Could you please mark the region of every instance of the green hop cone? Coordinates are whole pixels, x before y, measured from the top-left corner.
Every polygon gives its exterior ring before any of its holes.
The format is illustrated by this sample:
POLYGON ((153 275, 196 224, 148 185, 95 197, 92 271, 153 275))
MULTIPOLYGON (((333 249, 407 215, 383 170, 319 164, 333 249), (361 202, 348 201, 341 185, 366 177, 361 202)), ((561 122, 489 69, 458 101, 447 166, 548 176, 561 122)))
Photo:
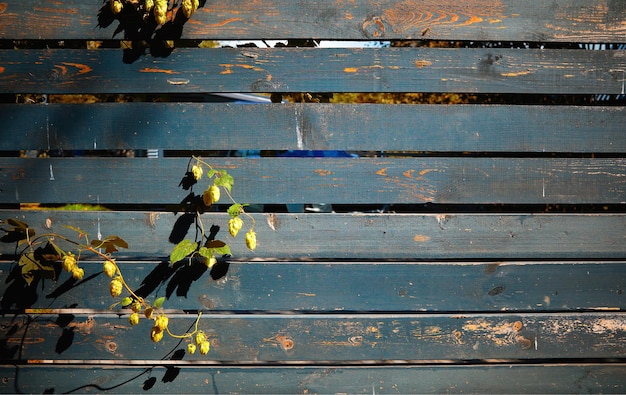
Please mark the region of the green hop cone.
POLYGON ((205 355, 209 352, 210 348, 210 342, 207 340, 206 340, 199 345, 200 351, 201 355, 205 355))
POLYGON ((202 331, 198 331, 200 332, 197 332, 194 339, 196 344, 199 345, 206 341, 207 339, 205 333, 202 331))
POLYGON ((71 274, 72 272, 72 277, 77 280, 82 280, 84 276, 84 271, 83 269, 76 266, 76 267, 73 268, 71 274))
POLYGON ((201 179, 201 178, 203 174, 203 170, 201 166, 197 165, 193 165, 191 170, 194 177, 196 181, 201 179))
POLYGON ((156 343, 163 339, 164 331, 157 326, 153 326, 151 330, 150 336, 152 341, 156 343))
POLYGON ((220 192, 219 187, 215 185, 211 185, 207 190, 205 190, 202 196, 203 202, 206 206, 210 206, 213 204, 218 202, 220 198, 220 192))
POLYGON ((103 264, 103 270, 106 275, 111 278, 114 276, 117 270, 115 266, 112 262, 108 261, 105 261, 103 264))
POLYGON ((129 318, 128 318, 130 325, 132 325, 133 326, 138 324, 140 320, 140 318, 139 314, 135 312, 135 313, 130 314, 129 318))
POLYGON ((253 250, 257 247, 256 233, 251 229, 246 233, 245 237, 246 245, 248 249, 253 250))
POLYGON ((117 297, 121 295, 123 287, 123 285, 120 279, 119 278, 115 278, 111 280, 110 285, 110 293, 113 298, 117 297))
POLYGON ((228 223, 229 227, 229 232, 232 237, 236 237, 236 236, 243 225, 243 220, 238 217, 234 217, 236 218, 231 218, 228 223))
POLYGON ((75 257, 71 252, 69 253, 63 257, 62 266, 63 270, 68 271, 66 272, 71 272, 76 268, 77 264, 77 262, 75 257))
POLYGON ((155 321, 155 326, 161 329, 161 330, 165 330, 167 328, 169 320, 167 316, 163 314, 163 315, 158 316, 155 321))

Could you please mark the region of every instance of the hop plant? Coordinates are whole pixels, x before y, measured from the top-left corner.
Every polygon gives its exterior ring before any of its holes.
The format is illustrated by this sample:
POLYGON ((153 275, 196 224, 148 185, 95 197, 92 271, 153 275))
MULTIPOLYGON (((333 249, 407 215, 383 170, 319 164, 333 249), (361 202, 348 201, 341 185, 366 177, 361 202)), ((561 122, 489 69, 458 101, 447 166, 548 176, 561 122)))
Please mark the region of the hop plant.
POLYGON ((200 180, 203 174, 203 169, 201 166, 197 165, 193 165, 192 168, 192 173, 196 181, 200 180))
POLYGON ((123 4, 121 0, 110 0, 110 4, 111 10, 113 14, 118 14, 122 11, 123 7, 123 4))
POLYGON ((155 327, 161 328, 159 329, 162 330, 162 331, 166 329, 168 325, 169 321, 168 317, 166 315, 162 314, 163 315, 158 316, 155 321, 155 327))
POLYGON ((110 285, 110 293, 113 298, 117 297, 121 295, 123 288, 123 284, 122 282, 119 278, 115 278, 111 280, 110 285))
POLYGON ((206 355, 209 352, 210 348, 210 342, 207 340, 203 341, 205 342, 200 343, 199 348, 200 346, 200 352, 202 355, 206 355))
POLYGON ((199 0, 182 0, 182 6, 183 14, 184 14, 186 18, 190 18, 199 6, 199 0))
POLYGON ((163 339, 164 331, 156 325, 152 327, 150 335, 152 341, 156 343, 163 339))
POLYGON ((82 280, 84 276, 84 270, 81 268, 76 266, 72 269, 71 273, 73 278, 77 280, 82 280))
POLYGON ((68 272, 73 272, 73 271, 77 266, 77 261, 74 255, 70 252, 68 253, 63 258, 62 264, 63 270, 64 270, 68 272))
POLYGON ((136 300, 131 304, 131 308, 134 313, 137 313, 141 312, 142 308, 142 303, 137 300, 136 300))
POLYGON ((229 227, 229 232, 232 237, 236 237, 236 236, 243 225, 243 221, 240 217, 236 217, 234 218, 230 218, 228 223, 229 227))
POLYGON ((207 340, 205 333, 202 331, 200 331, 196 333, 195 338, 195 343, 199 345, 205 341, 207 340))
POLYGON ((189 343, 187 346, 187 350, 190 355, 191 355, 195 354, 196 350, 196 345, 192 343, 189 343))
POLYGON ((140 320, 140 317, 138 313, 135 312, 131 314, 130 315, 128 319, 131 326, 132 325, 133 326, 138 324, 140 320))
POLYGON ((111 278, 114 276, 117 270, 115 266, 112 262, 108 261, 105 261, 103 264, 103 270, 106 275, 111 278))
POLYGON ((206 206, 209 206, 213 204, 218 202, 220 198, 220 192, 219 187, 215 185, 211 185, 203 194, 203 201, 206 206))
POLYGON ((156 0, 155 5, 154 11, 155 21, 156 21, 158 25, 164 25, 167 20, 167 16, 168 0, 156 0))
POLYGON ((257 244, 256 237, 256 233, 251 229, 246 233, 245 237, 246 245, 248 249, 253 250, 255 249, 257 244))

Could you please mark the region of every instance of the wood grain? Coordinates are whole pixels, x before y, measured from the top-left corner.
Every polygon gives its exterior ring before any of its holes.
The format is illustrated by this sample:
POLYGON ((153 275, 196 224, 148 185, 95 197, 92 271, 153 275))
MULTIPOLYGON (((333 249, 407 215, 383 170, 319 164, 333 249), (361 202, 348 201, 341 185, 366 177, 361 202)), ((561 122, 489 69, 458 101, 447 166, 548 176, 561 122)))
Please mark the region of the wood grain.
MULTIPOLYGON (((529 0, 522 3, 514 0, 476 0, 461 2, 450 1, 380 0, 337 1, 331 2, 321 0, 296 3, 289 0, 275 0, 253 3, 241 0, 225 0, 206 4, 197 11, 187 23, 182 17, 176 21, 175 27, 182 30, 176 37, 199 39, 242 39, 259 38, 268 39, 301 38, 369 40, 412 39, 509 41, 572 42, 620 42, 626 31, 623 22, 626 18, 626 7, 620 1, 582 0, 529 0)), ((42 6, 39 2, 30 0, 17 2, 3 2, 0 11, 0 38, 35 39, 102 39, 132 37, 133 30, 126 27, 124 18, 115 19, 108 9, 108 5, 97 2, 90 4, 79 1, 50 2, 42 6)))
MULTIPOLYGON (((626 195, 626 160, 622 158, 493 158, 471 157, 337 158, 211 158, 212 167, 226 169, 237 181, 233 191, 238 201, 254 204, 308 204, 322 202, 332 204, 380 204, 397 203, 488 204, 492 203, 531 204, 623 203, 626 195)), ((148 159, 144 158, 84 158, 44 158, 36 159, 0 158, 0 203, 26 203, 177 204, 189 194, 177 185, 187 170, 189 160, 181 158, 148 159)), ((200 185, 196 193, 200 194, 207 186, 200 185)))
POLYGON ((7 105, 0 106, 4 129, 13 131, 0 138, 0 150, 18 150, 27 149, 50 150, 136 149, 163 148, 171 150, 236 150, 240 149, 277 150, 418 151, 451 152, 560 153, 626 153, 626 140, 623 135, 624 116, 621 107, 527 106, 493 105, 373 105, 296 104, 239 106, 222 103, 101 103, 97 104, 51 104, 35 106, 7 105))
POLYGON ((243 367, 207 362, 198 369, 176 361, 157 361, 154 365, 124 366, 80 365, 70 364, 51 366, 45 364, 0 368, 0 374, 8 380, 0 384, 0 389, 10 392, 36 393, 48 389, 60 392, 74 392, 78 390, 98 389, 110 393, 126 393, 152 389, 157 392, 168 393, 180 392, 205 394, 230 393, 331 393, 338 391, 349 393, 370 393, 373 387, 376 393, 433 393, 456 392, 501 394, 515 388, 518 392, 533 393, 544 393, 548 387, 569 393, 586 392, 597 393, 624 392, 626 385, 623 364, 574 363, 568 365, 549 363, 534 364, 478 365, 415 365, 376 367, 370 366, 265 366, 243 367))
MULTIPOLYGON (((388 360, 421 361, 449 360, 457 362, 485 359, 499 359, 533 361, 557 357, 565 359, 602 358, 620 358, 625 344, 626 318, 624 313, 579 313, 564 314, 533 313, 521 314, 357 314, 306 314, 300 315, 278 314, 203 314, 199 324, 212 343, 210 356, 185 355, 183 361, 205 360, 252 363, 279 361, 306 361, 322 363, 367 361, 385 364, 388 360)), ((69 315, 48 314, 35 311, 32 315, 0 318, 1 325, 12 328, 6 343, 21 345, 19 359, 103 360, 140 360, 157 361, 178 348, 186 348, 186 342, 168 337, 154 345, 148 336, 154 321, 145 319, 131 330, 126 315, 73 312, 69 315)), ((172 333, 181 334, 193 327, 195 319, 192 315, 167 314, 170 318, 168 327, 172 333)), ((8 363, 19 356, 5 354, 1 362, 8 363)))
MULTIPOLYGON (((585 310, 606 311, 626 311, 622 279, 626 276, 626 263, 622 261, 464 261, 408 262, 388 260, 383 261, 315 262, 269 262, 250 260, 229 260, 226 278, 211 279, 218 269, 210 272, 204 268, 202 263, 170 265, 168 261, 126 261, 118 259, 121 270, 130 286, 150 301, 161 295, 167 296, 166 308, 181 312, 185 310, 277 312, 399 312, 455 312, 459 313, 482 312, 560 312, 585 310)), ((25 308, 68 310, 63 306, 75 306, 78 312, 83 309, 100 309, 113 303, 108 291, 109 278, 102 274, 102 263, 87 260, 82 263, 87 281, 74 282, 67 273, 61 274, 57 281, 41 281, 23 289, 14 277, 14 263, 0 262, 0 294, 4 296, 0 304, 4 312, 18 312, 25 308)))
POLYGON ((209 49, 179 48, 165 58, 146 56, 131 64, 124 63, 122 50, 105 49, 89 51, 68 49, 0 51, 0 82, 5 93, 165 93, 204 92, 438 92, 568 94, 620 94, 623 89, 623 72, 626 68, 626 51, 550 50, 473 48, 377 48, 355 49, 312 48, 240 49, 209 49))
MULTIPOLYGON (((421 261, 436 260, 538 260, 625 259, 626 246, 623 242, 626 231, 626 217, 622 214, 500 214, 496 215, 474 214, 323 214, 319 213, 283 214, 276 213, 254 214, 258 236, 258 247, 253 253, 247 250, 241 237, 232 240, 224 233, 228 215, 220 213, 202 214, 202 221, 207 228, 214 224, 223 227, 216 237, 229 241, 235 259, 272 258, 281 260, 342 259, 404 259, 421 261)), ((168 241, 175 227, 177 238, 194 237, 195 231, 193 224, 187 230, 182 214, 133 212, 5 211, 2 219, 15 218, 27 223, 39 234, 55 231, 74 237, 74 232, 63 227, 69 223, 92 235, 118 235, 126 240, 131 248, 118 254, 151 259, 169 257, 173 245, 168 241)), ((1 253, 15 254, 15 245, 0 242, 1 253)))

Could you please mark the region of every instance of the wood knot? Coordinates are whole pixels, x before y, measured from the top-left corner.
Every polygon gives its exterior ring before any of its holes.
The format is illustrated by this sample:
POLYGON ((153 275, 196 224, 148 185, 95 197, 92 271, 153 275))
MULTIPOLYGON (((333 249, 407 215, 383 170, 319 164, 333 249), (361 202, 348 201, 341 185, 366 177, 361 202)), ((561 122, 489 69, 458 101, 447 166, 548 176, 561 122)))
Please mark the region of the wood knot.
POLYGON ((277 335, 276 338, 281 348, 286 351, 293 349, 295 344, 294 341, 290 338, 286 336, 281 335, 277 335))
POLYGON ((362 25, 362 31, 365 37, 371 39, 378 39, 383 38, 385 34, 386 26, 385 22, 378 16, 372 16, 366 19, 362 25))

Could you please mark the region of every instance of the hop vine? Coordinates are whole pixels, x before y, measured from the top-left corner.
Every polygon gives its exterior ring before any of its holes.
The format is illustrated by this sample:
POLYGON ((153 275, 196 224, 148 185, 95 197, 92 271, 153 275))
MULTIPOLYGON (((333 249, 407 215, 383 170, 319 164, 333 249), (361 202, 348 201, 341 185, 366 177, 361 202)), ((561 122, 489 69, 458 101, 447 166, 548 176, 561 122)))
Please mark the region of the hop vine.
MULTIPOLYGON (((157 25, 164 25, 167 21, 167 13, 169 9, 169 0, 109 0, 110 11, 115 15, 119 14, 127 7, 131 8, 138 12, 142 13, 146 18, 152 15, 157 25)), ((192 16, 199 7, 199 0, 182 0, 180 6, 184 15, 188 20, 192 16)))
MULTIPOLYGON (((223 191, 227 196, 231 203, 227 210, 229 215, 228 228, 230 236, 235 238, 246 224, 244 217, 248 220, 249 226, 245 236, 245 242, 248 249, 252 250, 256 249, 257 243, 254 218, 245 211, 245 204, 240 204, 233 198, 231 191, 234 184, 234 179, 226 170, 213 168, 210 164, 199 157, 193 156, 188 173, 193 179, 194 184, 205 178, 209 181, 206 188, 202 194, 202 202, 206 207, 210 207, 220 201, 223 191)), ((202 258, 207 268, 211 269, 217 262, 217 255, 232 255, 229 245, 222 240, 207 240, 202 247, 199 242, 189 239, 184 239, 175 246, 170 255, 170 263, 175 263, 187 258, 191 264, 192 259, 198 256, 202 258)), ((199 213, 197 213, 197 219, 200 226, 202 241, 206 237, 199 213)))
MULTIPOLYGON (((137 326, 143 318, 154 321, 148 336, 154 342, 160 342, 166 333, 170 337, 188 340, 187 350, 190 355, 198 351, 204 356, 210 351, 210 343, 204 331, 198 328, 202 313, 198 312, 193 328, 182 334, 173 333, 170 329, 168 316, 163 308, 166 297, 158 297, 153 302, 136 294, 126 280, 113 254, 129 247, 128 243, 116 234, 99 239, 90 239, 88 233, 72 225, 64 226, 75 235, 71 237, 56 233, 37 234, 27 223, 14 219, 7 219, 8 229, 3 229, 6 233, 0 240, 4 242, 17 242, 17 247, 23 246, 18 263, 22 277, 28 286, 32 286, 33 280, 37 278, 48 278, 56 280, 59 269, 70 274, 75 281, 82 281, 86 273, 82 266, 84 256, 89 255, 101 260, 102 272, 110 279, 108 290, 112 298, 117 299, 110 307, 129 310, 128 321, 131 326, 137 326)), ((229 216, 228 225, 229 234, 234 238, 246 227, 245 240, 246 246, 253 251, 257 245, 254 218, 245 211, 245 204, 237 203, 231 194, 235 179, 225 170, 217 170, 199 157, 192 157, 187 173, 191 177, 194 184, 206 178, 209 182, 202 195, 202 203, 209 207, 219 202, 223 195, 227 196, 231 203, 227 210, 229 216)), ((204 231, 199 212, 196 212, 201 231, 201 240, 208 239, 201 247, 197 240, 184 239, 174 247, 170 255, 170 263, 174 264, 186 258, 191 262, 193 257, 200 257, 210 270, 217 262, 217 255, 232 255, 228 244, 219 240, 209 240, 204 231)))

